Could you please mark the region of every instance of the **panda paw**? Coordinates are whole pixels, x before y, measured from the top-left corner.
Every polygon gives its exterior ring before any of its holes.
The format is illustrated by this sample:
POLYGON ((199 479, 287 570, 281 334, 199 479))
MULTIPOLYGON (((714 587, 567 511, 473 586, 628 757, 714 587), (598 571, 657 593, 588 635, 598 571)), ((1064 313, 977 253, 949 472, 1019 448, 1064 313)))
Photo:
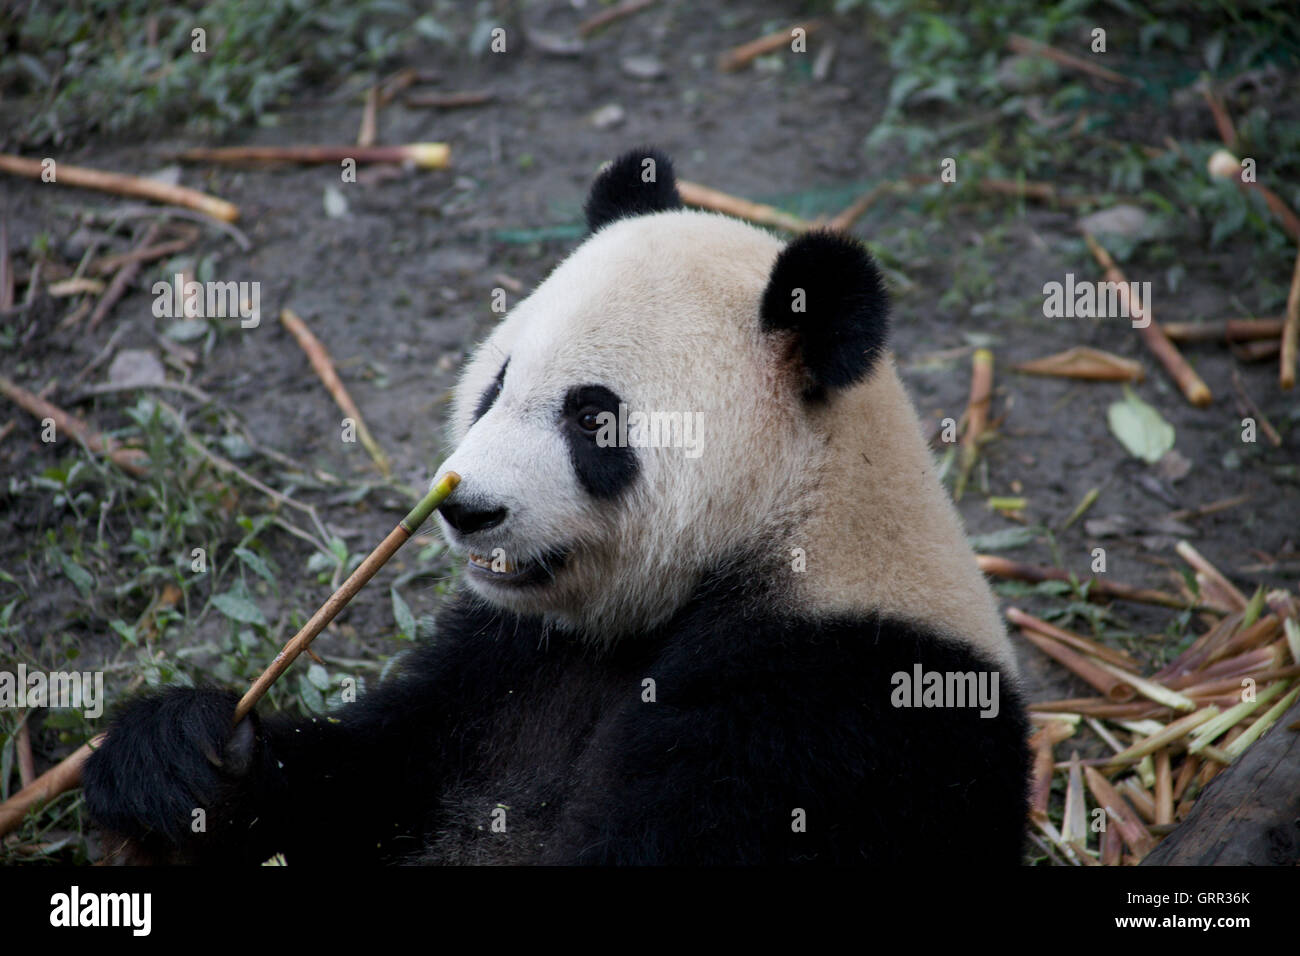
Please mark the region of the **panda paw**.
POLYGON ((104 846, 119 858, 167 861, 196 861, 227 856, 244 842, 256 818, 256 765, 265 752, 257 716, 251 715, 232 730, 231 724, 238 696, 225 690, 175 688, 132 700, 115 718, 104 743, 88 760, 83 773, 84 796, 91 819, 116 838, 104 846), (126 852, 125 842, 116 845, 117 837, 134 844, 126 852))

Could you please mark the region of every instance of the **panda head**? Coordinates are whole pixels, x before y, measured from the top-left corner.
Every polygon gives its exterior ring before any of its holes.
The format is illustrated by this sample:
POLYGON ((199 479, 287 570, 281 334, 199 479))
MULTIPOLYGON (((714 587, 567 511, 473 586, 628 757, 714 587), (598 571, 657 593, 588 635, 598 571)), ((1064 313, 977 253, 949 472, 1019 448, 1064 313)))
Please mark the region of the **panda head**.
POLYGON ((482 599, 517 613, 539 614, 589 637, 608 639, 652 627, 678 609, 705 575, 739 561, 756 568, 789 550, 788 534, 805 516, 805 492, 825 453, 829 435, 818 423, 842 393, 869 378, 886 345, 887 301, 879 273, 862 245, 844 236, 816 231, 786 243, 734 218, 682 209, 668 158, 651 149, 626 154, 598 175, 585 206, 592 235, 511 312, 475 352, 456 389, 452 426, 454 450, 441 469, 459 472, 461 484, 439 513, 446 540, 467 559, 467 582, 482 599))

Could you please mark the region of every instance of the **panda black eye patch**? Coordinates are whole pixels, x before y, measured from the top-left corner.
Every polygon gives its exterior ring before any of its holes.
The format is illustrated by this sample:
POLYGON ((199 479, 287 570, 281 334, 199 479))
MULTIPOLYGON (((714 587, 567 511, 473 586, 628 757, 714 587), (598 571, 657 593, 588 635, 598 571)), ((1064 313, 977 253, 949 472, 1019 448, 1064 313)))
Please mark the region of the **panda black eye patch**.
POLYGON ((509 358, 507 358, 493 381, 484 391, 475 409, 473 421, 478 421, 492 406, 501 392, 505 373, 509 364, 509 358))
POLYGON ((598 385, 584 385, 570 388, 565 396, 560 415, 560 428, 568 445, 572 465, 579 483, 593 497, 604 500, 613 499, 633 484, 639 471, 639 462, 633 448, 619 444, 602 445, 597 442, 597 436, 602 431, 599 427, 591 428, 595 416, 605 411, 617 417, 622 399, 608 388, 598 385))

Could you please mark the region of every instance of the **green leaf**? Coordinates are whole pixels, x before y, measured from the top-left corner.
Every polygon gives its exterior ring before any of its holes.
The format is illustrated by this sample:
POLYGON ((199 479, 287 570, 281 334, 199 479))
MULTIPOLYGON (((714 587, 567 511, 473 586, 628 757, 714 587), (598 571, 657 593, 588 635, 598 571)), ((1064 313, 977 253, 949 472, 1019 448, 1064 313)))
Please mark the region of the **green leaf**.
POLYGON ((313 662, 308 669, 307 674, 307 679, 312 686, 323 692, 329 690, 330 686, 330 679, 327 670, 321 665, 313 662))
POLYGON ((131 646, 137 646, 138 640, 135 629, 119 619, 115 619, 110 622, 110 627, 117 633, 131 646))
POLYGON ((1125 401, 1113 403, 1108 410, 1108 421, 1111 431, 1129 453, 1153 465, 1174 446, 1175 434, 1173 427, 1166 422, 1155 408, 1141 400, 1130 389, 1125 388, 1125 401))
POLYGON ((266 562, 260 556, 246 548, 241 547, 234 549, 234 554, 247 566, 259 576, 274 586, 276 585, 276 579, 266 562))
POLYGON ((246 597, 234 592, 227 592, 212 599, 214 605, 227 617, 239 623, 251 624, 257 626, 266 627, 267 623, 260 609, 246 597))
POLYGON ((57 556, 64 573, 72 582, 83 598, 89 598, 94 587, 95 581, 92 575, 61 552, 57 552, 57 556))
POLYGON ((416 635, 416 620, 408 605, 395 588, 391 588, 390 591, 394 615, 400 632, 403 637, 409 639, 414 639, 416 635))
POLYGON ((979 552, 990 552, 1010 550, 1027 546, 1037 540, 1043 528, 1036 526, 1006 528, 985 534, 971 536, 969 540, 972 548, 979 552))

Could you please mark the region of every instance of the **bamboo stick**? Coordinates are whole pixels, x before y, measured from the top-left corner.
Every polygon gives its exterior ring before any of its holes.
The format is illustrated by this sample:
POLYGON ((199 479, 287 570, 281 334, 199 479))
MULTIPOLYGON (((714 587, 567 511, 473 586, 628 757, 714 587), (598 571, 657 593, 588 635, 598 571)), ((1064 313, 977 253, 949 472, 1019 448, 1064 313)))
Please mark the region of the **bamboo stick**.
MULTIPOLYGON (((248 690, 237 705, 232 725, 237 725, 252 709, 268 688, 430 515, 454 491, 461 478, 454 472, 447 472, 410 511, 284 647, 270 665, 248 690)), ((100 734, 14 796, 0 804, 0 836, 16 827, 28 810, 80 784, 84 763, 106 737, 100 734)))
POLYGON ((1135 689, 1131 682, 1105 669, 1102 664, 1075 652, 1059 642, 1023 627, 1020 633, 1034 645, 1087 683, 1100 691, 1113 702, 1122 703, 1132 700, 1135 695, 1135 689))
POLYGON ((280 312, 280 319, 307 355, 313 368, 343 413, 355 422, 357 436, 385 477, 391 476, 391 466, 387 457, 370 432, 357 406, 336 373, 334 364, 326 348, 301 319, 289 308, 280 312))
POLYGON ((1297 347, 1300 336, 1300 252, 1298 250, 1287 300, 1281 343, 1279 382, 1281 388, 1288 389, 1294 387, 1296 375, 1297 347))
POLYGON ((791 44, 793 31, 801 28, 807 36, 820 29, 823 25, 820 20, 804 21, 786 29, 769 34, 750 42, 733 48, 725 53, 719 58, 718 67, 722 72, 733 72, 747 66, 754 58, 791 44))
MULTIPOLYGON (((1056 568, 1024 564, 993 555, 976 554, 977 564, 982 572, 991 576, 1037 583, 1044 581, 1061 581, 1069 583, 1073 580, 1068 572, 1056 568)), ((1088 594, 1166 607, 1180 610, 1189 608, 1189 601, 1168 593, 1153 590, 1137 588, 1129 585, 1094 577, 1080 583, 1088 583, 1088 594)), ((1195 610, 1217 610, 1196 605, 1195 610)))
POLYGON ((1177 322, 1164 323, 1162 327, 1170 340, 1177 343, 1212 342, 1238 342, 1275 339, 1282 334, 1284 318, 1236 318, 1218 321, 1199 323, 1177 322))
POLYGON ((0 374, 0 393, 6 396, 38 420, 49 418, 53 421, 57 430, 64 432, 83 444, 93 453, 106 457, 124 471, 137 476, 147 475, 147 456, 141 449, 123 447, 109 435, 94 430, 84 421, 17 385, 0 374))
POLYGON ((959 472, 954 490, 954 498, 960 501, 978 456, 981 439, 986 431, 993 390, 993 354, 989 349, 979 348, 973 353, 970 392, 966 414, 966 428, 962 438, 959 472))
POLYGON ((402 145, 382 145, 366 147, 355 145, 336 145, 256 146, 213 148, 195 148, 180 152, 177 157, 185 161, 228 163, 269 162, 288 162, 310 164, 339 163, 349 158, 359 163, 409 163, 419 168, 444 169, 450 165, 450 148, 447 143, 427 142, 402 145))
MULTIPOLYGON (((230 203, 195 190, 136 176, 101 171, 60 162, 55 165, 55 183, 147 199, 166 204, 190 208, 225 222, 235 222, 239 216, 238 208, 230 203)), ((41 161, 0 153, 0 170, 33 179, 41 179, 45 169, 41 161)))
POLYGON ((1130 298, 1128 281, 1105 249, 1085 229, 1084 238, 1095 259, 1102 267, 1107 281, 1117 284, 1118 295, 1125 312, 1132 316, 1142 315, 1147 323, 1137 328, 1149 351, 1158 359, 1192 404, 1200 408, 1209 405, 1213 397, 1208 387, 1177 350, 1155 319, 1149 302, 1134 303, 1130 298))
POLYGON ((1138 85, 1136 80, 1101 66, 1091 61, 1056 49, 1046 44, 1013 33, 1008 39, 1007 44, 1013 51, 1022 55, 1037 55, 1051 60, 1063 66, 1083 72, 1100 79, 1124 85, 1138 85))
POLYGON ((679 180, 677 184, 678 192, 683 202, 687 205, 719 212, 765 226, 770 226, 797 233, 806 232, 812 225, 804 220, 770 206, 752 202, 693 182, 679 180))
POLYGON ((1137 670, 1138 664, 1131 656, 1122 651, 1107 647, 1082 636, 1055 626, 1016 607, 1010 607, 1004 612, 1007 619, 1017 626, 1030 629, 1055 639, 1077 650, 1109 662, 1127 670, 1137 670))

